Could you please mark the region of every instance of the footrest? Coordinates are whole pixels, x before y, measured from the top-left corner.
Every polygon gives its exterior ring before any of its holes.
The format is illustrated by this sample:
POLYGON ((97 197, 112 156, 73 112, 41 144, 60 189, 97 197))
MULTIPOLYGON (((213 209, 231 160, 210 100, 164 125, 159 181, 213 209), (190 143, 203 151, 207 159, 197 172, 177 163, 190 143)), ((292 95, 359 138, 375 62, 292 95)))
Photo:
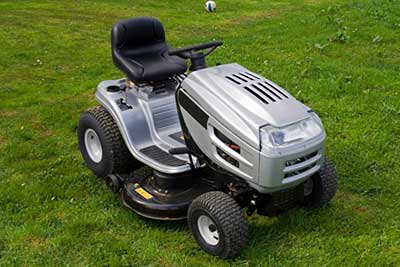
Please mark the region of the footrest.
POLYGON ((175 166, 173 167, 181 166, 187 164, 187 162, 183 161, 162 150, 158 147, 154 145, 147 147, 140 150, 141 153, 154 160, 162 163, 166 165, 175 166))

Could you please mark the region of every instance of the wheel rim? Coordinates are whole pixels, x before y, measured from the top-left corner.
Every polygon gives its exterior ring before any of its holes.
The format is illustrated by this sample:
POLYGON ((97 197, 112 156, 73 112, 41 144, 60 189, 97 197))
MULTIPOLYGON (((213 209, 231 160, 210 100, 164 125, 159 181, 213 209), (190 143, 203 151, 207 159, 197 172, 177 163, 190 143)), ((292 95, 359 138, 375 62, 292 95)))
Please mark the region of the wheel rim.
POLYGON ((95 163, 99 163, 102 159, 102 155, 103 153, 101 144, 100 139, 96 132, 92 129, 90 128, 85 131, 85 132, 84 136, 85 148, 91 160, 95 162, 95 163))
POLYGON ((304 184, 304 196, 308 196, 311 195, 314 189, 314 183, 312 178, 309 178, 304 184))
POLYGON ((219 240, 219 234, 216 226, 214 222, 209 216, 205 215, 201 215, 200 217, 199 215, 197 222, 199 231, 202 238, 209 244, 214 246, 218 244, 219 240))

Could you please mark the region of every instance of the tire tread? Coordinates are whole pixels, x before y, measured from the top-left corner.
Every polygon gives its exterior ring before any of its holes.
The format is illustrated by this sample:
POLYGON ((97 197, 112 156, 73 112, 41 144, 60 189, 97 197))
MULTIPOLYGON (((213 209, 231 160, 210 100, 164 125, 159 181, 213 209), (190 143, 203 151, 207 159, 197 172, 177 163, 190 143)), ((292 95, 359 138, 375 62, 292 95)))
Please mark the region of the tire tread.
POLYGON ((320 176, 321 188, 320 196, 316 199, 306 205, 312 208, 320 208, 328 204, 335 195, 338 188, 337 176, 335 167, 332 161, 327 157, 325 157, 324 163, 320 170, 319 169, 318 175, 320 176))
POLYGON ((114 119, 108 111, 102 106, 91 108, 84 113, 92 117, 96 120, 104 134, 105 142, 105 149, 109 152, 110 158, 105 159, 111 161, 112 165, 112 169, 111 173, 128 173, 136 169, 139 163, 131 154, 126 145, 120 132, 119 128, 114 119))

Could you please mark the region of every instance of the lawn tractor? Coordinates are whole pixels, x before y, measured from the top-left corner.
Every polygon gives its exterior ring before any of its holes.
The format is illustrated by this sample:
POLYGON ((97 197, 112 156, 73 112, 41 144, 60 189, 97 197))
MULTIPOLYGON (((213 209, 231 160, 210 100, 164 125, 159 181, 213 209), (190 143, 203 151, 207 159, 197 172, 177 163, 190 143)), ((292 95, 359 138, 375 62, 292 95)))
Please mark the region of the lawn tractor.
POLYGON ((102 81, 98 86, 96 96, 100 106, 88 110, 81 115, 77 131, 80 150, 87 165, 96 175, 103 178, 111 191, 119 195, 124 205, 141 216, 161 220, 180 220, 187 219, 190 230, 201 248, 211 254, 223 258, 231 258, 237 256, 248 241, 249 236, 246 218, 255 212, 260 215, 274 216, 292 207, 299 206, 318 208, 328 203, 336 193, 337 179, 335 169, 331 161, 325 156, 324 147, 326 136, 321 120, 315 112, 297 100, 288 92, 273 82, 235 63, 208 66, 205 58, 224 42, 217 41, 176 49, 171 48, 166 42, 164 29, 159 20, 148 17, 138 17, 117 22, 113 27, 111 35, 112 57, 115 64, 127 77, 122 79, 102 81))

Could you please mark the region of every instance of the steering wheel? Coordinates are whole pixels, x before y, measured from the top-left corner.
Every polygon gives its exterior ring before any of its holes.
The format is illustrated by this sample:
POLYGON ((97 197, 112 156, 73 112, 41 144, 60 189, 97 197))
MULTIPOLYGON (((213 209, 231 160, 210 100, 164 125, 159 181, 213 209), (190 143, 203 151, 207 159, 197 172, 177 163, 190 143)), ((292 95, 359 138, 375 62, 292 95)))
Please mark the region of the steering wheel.
POLYGON ((168 55, 172 55, 171 56, 175 55, 185 59, 194 59, 203 58, 207 56, 213 52, 216 48, 222 45, 223 45, 223 41, 214 41, 210 42, 197 45, 182 47, 184 48, 173 49, 168 51, 168 55), (205 49, 209 49, 203 53, 204 52, 197 52, 205 49))

